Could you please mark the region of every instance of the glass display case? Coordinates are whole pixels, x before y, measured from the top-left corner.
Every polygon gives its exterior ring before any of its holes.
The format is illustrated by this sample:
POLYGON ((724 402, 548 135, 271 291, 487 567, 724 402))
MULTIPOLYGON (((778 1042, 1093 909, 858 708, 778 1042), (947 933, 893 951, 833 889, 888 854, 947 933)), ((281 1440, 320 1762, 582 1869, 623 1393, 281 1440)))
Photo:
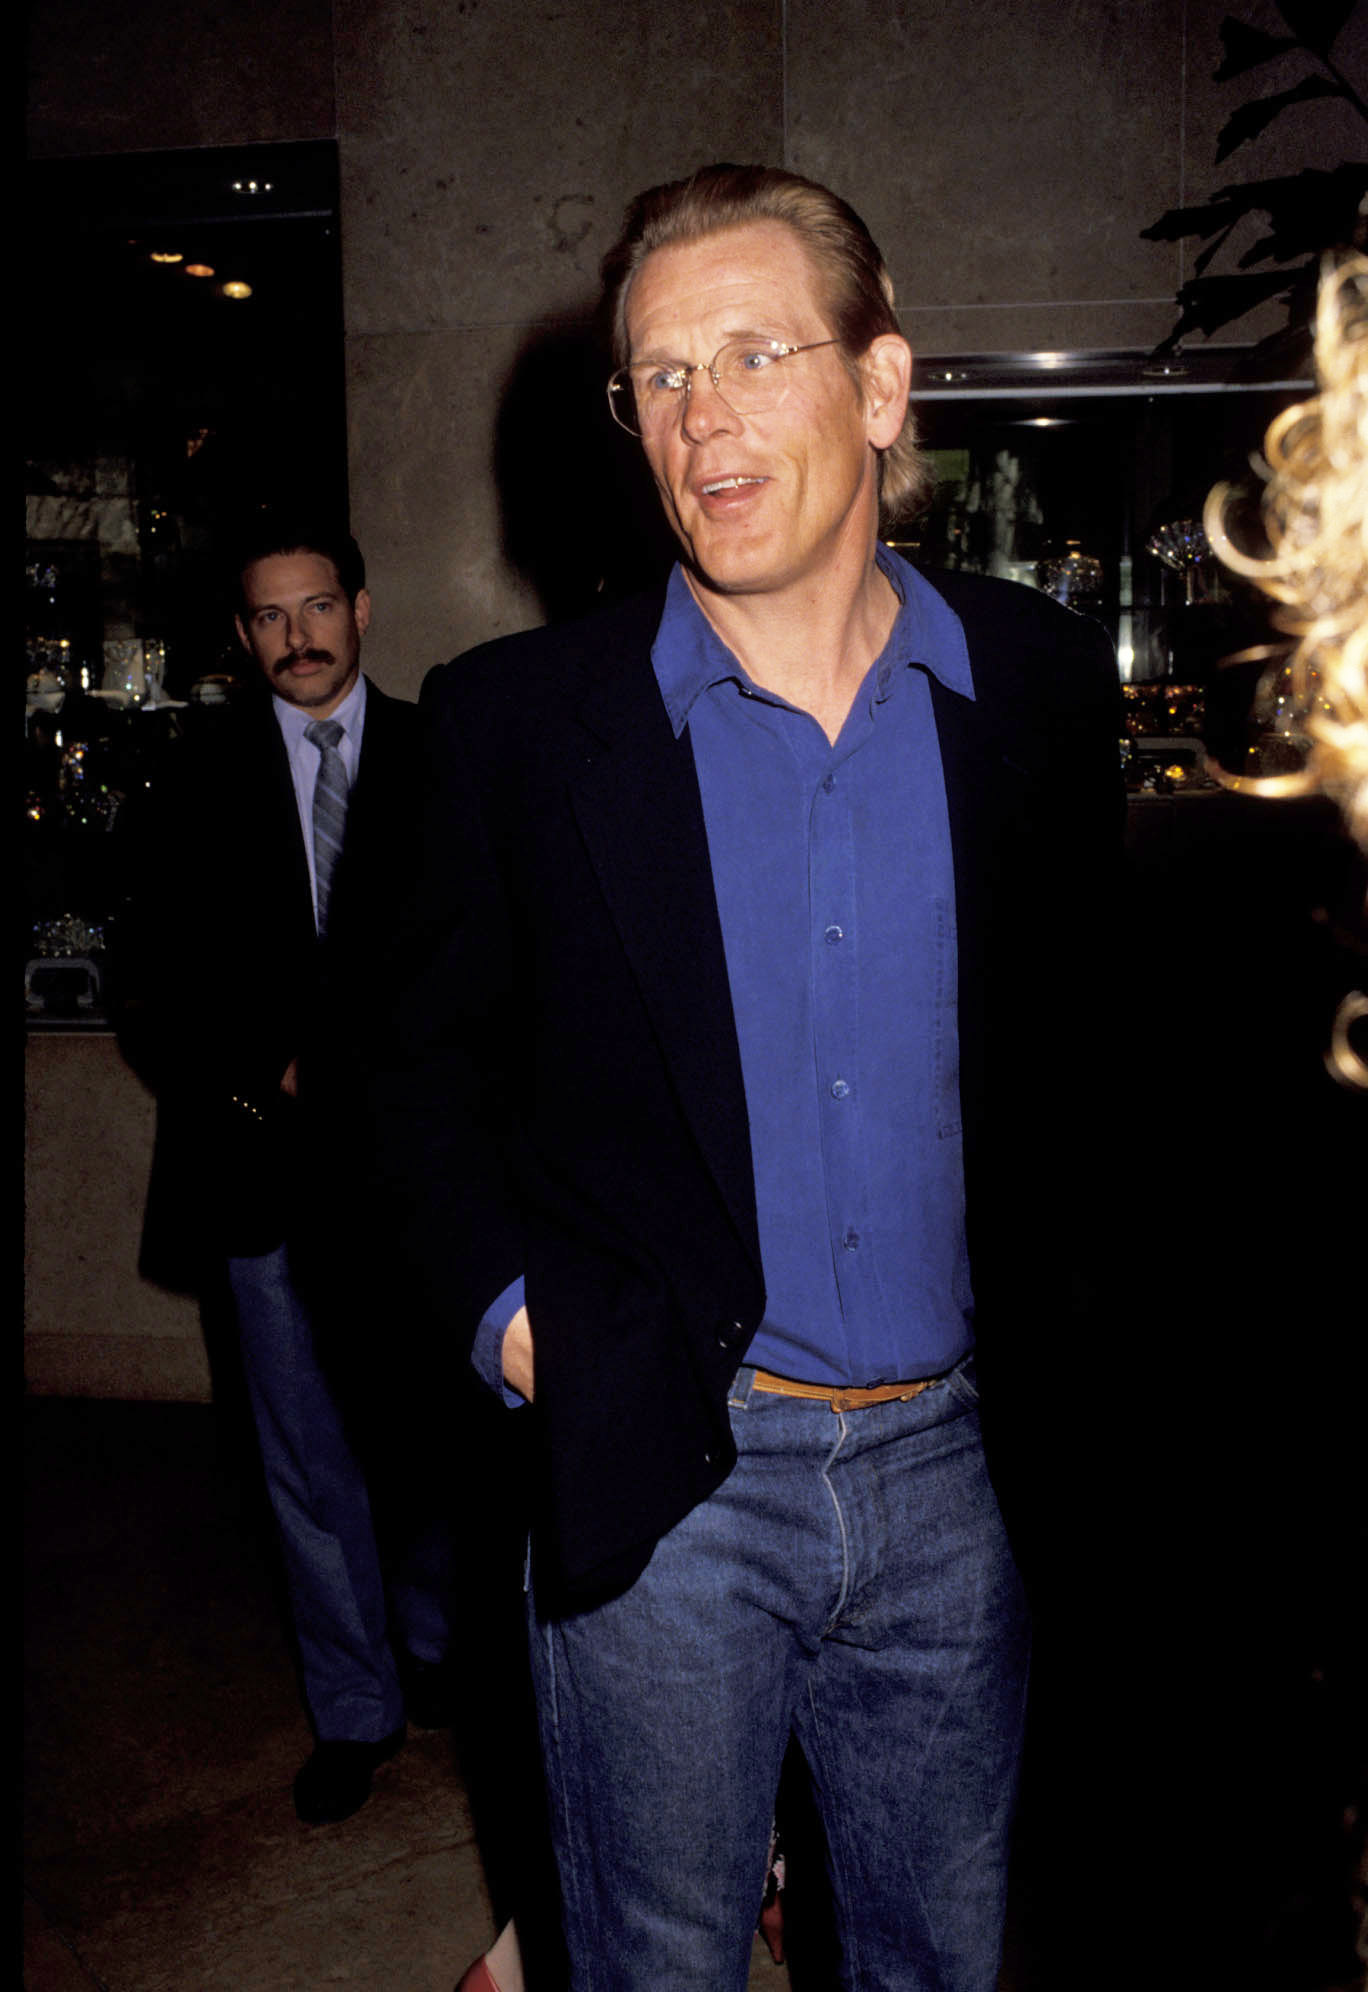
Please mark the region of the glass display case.
POLYGON ((1311 381, 1242 378, 1245 349, 1204 349, 1157 365, 1131 353, 1054 353, 918 359, 915 393, 921 432, 936 475, 931 509, 900 543, 919 564, 996 575, 1037 587, 1106 625, 1115 646, 1124 693, 1127 779, 1137 793, 1204 785, 1206 752, 1242 772, 1272 772, 1299 758, 1297 742, 1280 734, 1276 695, 1257 697, 1261 667, 1226 662, 1269 637, 1264 604, 1216 563, 1201 523, 1206 496, 1218 481, 1242 487, 1251 524, 1256 519, 1258 482, 1250 470, 1272 415, 1313 391, 1311 381))
POLYGON ((225 535, 254 505, 327 491, 345 505, 346 466, 336 147, 310 144, 43 163, 28 170, 27 323, 21 416, 26 464, 24 855, 23 947, 26 1019, 37 1027, 102 1028, 107 1018, 107 938, 121 895, 118 821, 127 798, 186 725, 211 725, 240 682, 230 614, 217 560, 225 535))

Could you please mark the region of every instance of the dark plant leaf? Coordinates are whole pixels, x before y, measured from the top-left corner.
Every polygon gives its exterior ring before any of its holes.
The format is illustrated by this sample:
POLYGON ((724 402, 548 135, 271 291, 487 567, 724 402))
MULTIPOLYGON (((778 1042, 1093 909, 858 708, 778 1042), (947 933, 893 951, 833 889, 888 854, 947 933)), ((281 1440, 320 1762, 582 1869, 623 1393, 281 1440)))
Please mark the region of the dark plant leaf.
POLYGON ((1254 100, 1236 110, 1220 132, 1215 158, 1218 165, 1242 144, 1257 136, 1285 109, 1294 104, 1328 96, 1344 96, 1343 88, 1327 78, 1312 74, 1285 91, 1254 100))
POLYGON ((1201 276, 1228 239, 1236 224, 1237 216, 1229 225, 1218 233, 1197 256, 1194 263, 1194 275, 1201 276))
POLYGON ((1189 333, 1199 331, 1206 337, 1271 298, 1288 295, 1294 285, 1299 271, 1280 270, 1244 275, 1223 275, 1192 279, 1179 290, 1177 301, 1180 308, 1179 320, 1159 351, 1168 351, 1189 333))
POLYGON ((1160 241, 1175 241, 1191 236, 1206 237, 1220 230, 1228 231, 1243 214, 1263 208, 1265 204, 1258 195, 1256 184, 1248 190, 1241 188, 1223 189, 1206 204, 1169 210, 1156 223, 1141 231, 1141 239, 1160 241))
POLYGON ((1329 171, 1306 167, 1299 174, 1235 184, 1218 189, 1206 204, 1167 211, 1156 224, 1141 232, 1142 240, 1173 241, 1192 236, 1204 238, 1230 229, 1236 221, 1251 213, 1265 213, 1277 234, 1286 234, 1296 245, 1287 254, 1301 253, 1303 246, 1326 246, 1352 238, 1355 217, 1361 201, 1368 195, 1368 163, 1348 162, 1329 171))
POLYGON ((1214 74, 1214 80, 1220 82, 1231 80, 1270 59, 1297 46, 1295 38, 1276 37, 1227 15, 1220 24, 1220 34, 1225 52, 1221 65, 1214 74))
MULTIPOLYGON (((1277 247, 1278 237, 1272 233, 1259 238, 1239 259, 1238 268, 1243 270, 1269 258, 1277 259, 1277 247)), ((1199 266, 1194 263, 1194 270, 1200 275, 1199 266)))
POLYGON ((1336 38, 1353 11, 1355 0, 1278 0, 1278 10, 1298 41, 1322 59, 1327 57, 1336 38))
POLYGON ((1283 185, 1261 206, 1269 221, 1271 230, 1240 257, 1241 269, 1266 258, 1286 262, 1353 240, 1361 202, 1368 190, 1368 166, 1344 166, 1326 174, 1310 168, 1283 185))

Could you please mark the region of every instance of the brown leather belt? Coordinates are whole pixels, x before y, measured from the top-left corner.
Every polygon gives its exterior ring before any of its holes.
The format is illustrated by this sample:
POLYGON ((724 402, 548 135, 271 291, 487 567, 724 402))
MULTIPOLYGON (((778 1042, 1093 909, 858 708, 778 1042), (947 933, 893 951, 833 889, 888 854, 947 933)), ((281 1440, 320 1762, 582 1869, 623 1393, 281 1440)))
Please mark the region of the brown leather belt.
POLYGON ((915 1381, 864 1387, 827 1387, 797 1381, 757 1368, 753 1374, 753 1387, 760 1391, 825 1402, 835 1414, 879 1403, 912 1399, 944 1378, 934 1377, 915 1381))

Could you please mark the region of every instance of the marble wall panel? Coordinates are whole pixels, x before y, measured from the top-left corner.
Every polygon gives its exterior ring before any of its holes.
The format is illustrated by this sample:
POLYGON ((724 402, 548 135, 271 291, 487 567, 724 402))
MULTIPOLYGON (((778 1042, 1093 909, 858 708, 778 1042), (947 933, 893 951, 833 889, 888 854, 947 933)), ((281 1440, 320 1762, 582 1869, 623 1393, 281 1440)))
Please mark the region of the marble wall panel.
POLYGON ((683 10, 656 0, 354 0, 337 0, 346 316, 351 336, 525 322, 575 312, 596 287, 598 265, 632 193, 716 157, 777 157, 782 143, 780 0, 707 0, 683 10))
POLYGON ((862 212, 886 254, 915 337, 934 351, 1147 343, 1154 331, 1154 304, 1173 294, 1173 252, 1139 240, 1139 231, 1168 203, 1180 181, 1184 0, 1154 0, 1143 8, 1109 0, 1061 0, 1029 8, 1004 8, 995 0, 962 0, 949 10, 930 0, 789 1, 788 128, 790 165, 838 188, 862 212))
POLYGON ((158 0, 37 0, 28 8, 29 144, 31 157, 42 158, 328 138, 335 130, 331 0, 185 0, 172 7, 158 0))
POLYGON ((495 458, 500 396, 524 337, 515 327, 461 332, 352 336, 348 342, 348 397, 353 528, 366 556, 374 616, 366 645, 366 668, 379 684, 399 696, 414 698, 429 667, 488 637, 537 624, 546 619, 534 588, 505 555, 495 458))
POLYGON ((29 1034, 25 1052, 25 1385, 33 1394, 208 1400, 209 1370, 197 1304, 191 1296, 168 1291, 141 1278, 137 1265, 153 1142, 154 1108, 151 1097, 123 1060, 113 1035, 29 1034))
POLYGON ((429 667, 489 637, 588 612, 606 595, 634 591, 665 569, 673 550, 637 444, 614 426, 607 412, 603 353, 588 328, 542 326, 431 334, 394 334, 349 342, 353 524, 366 554, 375 615, 366 642, 366 668, 387 690, 412 698, 429 667))

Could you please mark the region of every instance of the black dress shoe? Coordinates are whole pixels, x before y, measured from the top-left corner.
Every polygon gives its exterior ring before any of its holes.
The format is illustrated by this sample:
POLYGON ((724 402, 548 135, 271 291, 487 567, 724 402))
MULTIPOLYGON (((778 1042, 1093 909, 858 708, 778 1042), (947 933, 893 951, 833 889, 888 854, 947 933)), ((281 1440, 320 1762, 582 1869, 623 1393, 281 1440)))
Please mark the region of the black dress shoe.
POLYGON ((369 1798, 374 1770, 397 1753, 404 1743, 406 1731, 403 1726, 377 1743, 321 1739, 294 1781, 294 1801, 298 1818, 305 1823, 338 1823, 358 1811, 369 1798))
POLYGON ((426 1662, 410 1654, 402 1654, 397 1661, 401 1689, 408 1721, 418 1729, 438 1729, 450 1727, 453 1720, 452 1699, 446 1662, 426 1662))

